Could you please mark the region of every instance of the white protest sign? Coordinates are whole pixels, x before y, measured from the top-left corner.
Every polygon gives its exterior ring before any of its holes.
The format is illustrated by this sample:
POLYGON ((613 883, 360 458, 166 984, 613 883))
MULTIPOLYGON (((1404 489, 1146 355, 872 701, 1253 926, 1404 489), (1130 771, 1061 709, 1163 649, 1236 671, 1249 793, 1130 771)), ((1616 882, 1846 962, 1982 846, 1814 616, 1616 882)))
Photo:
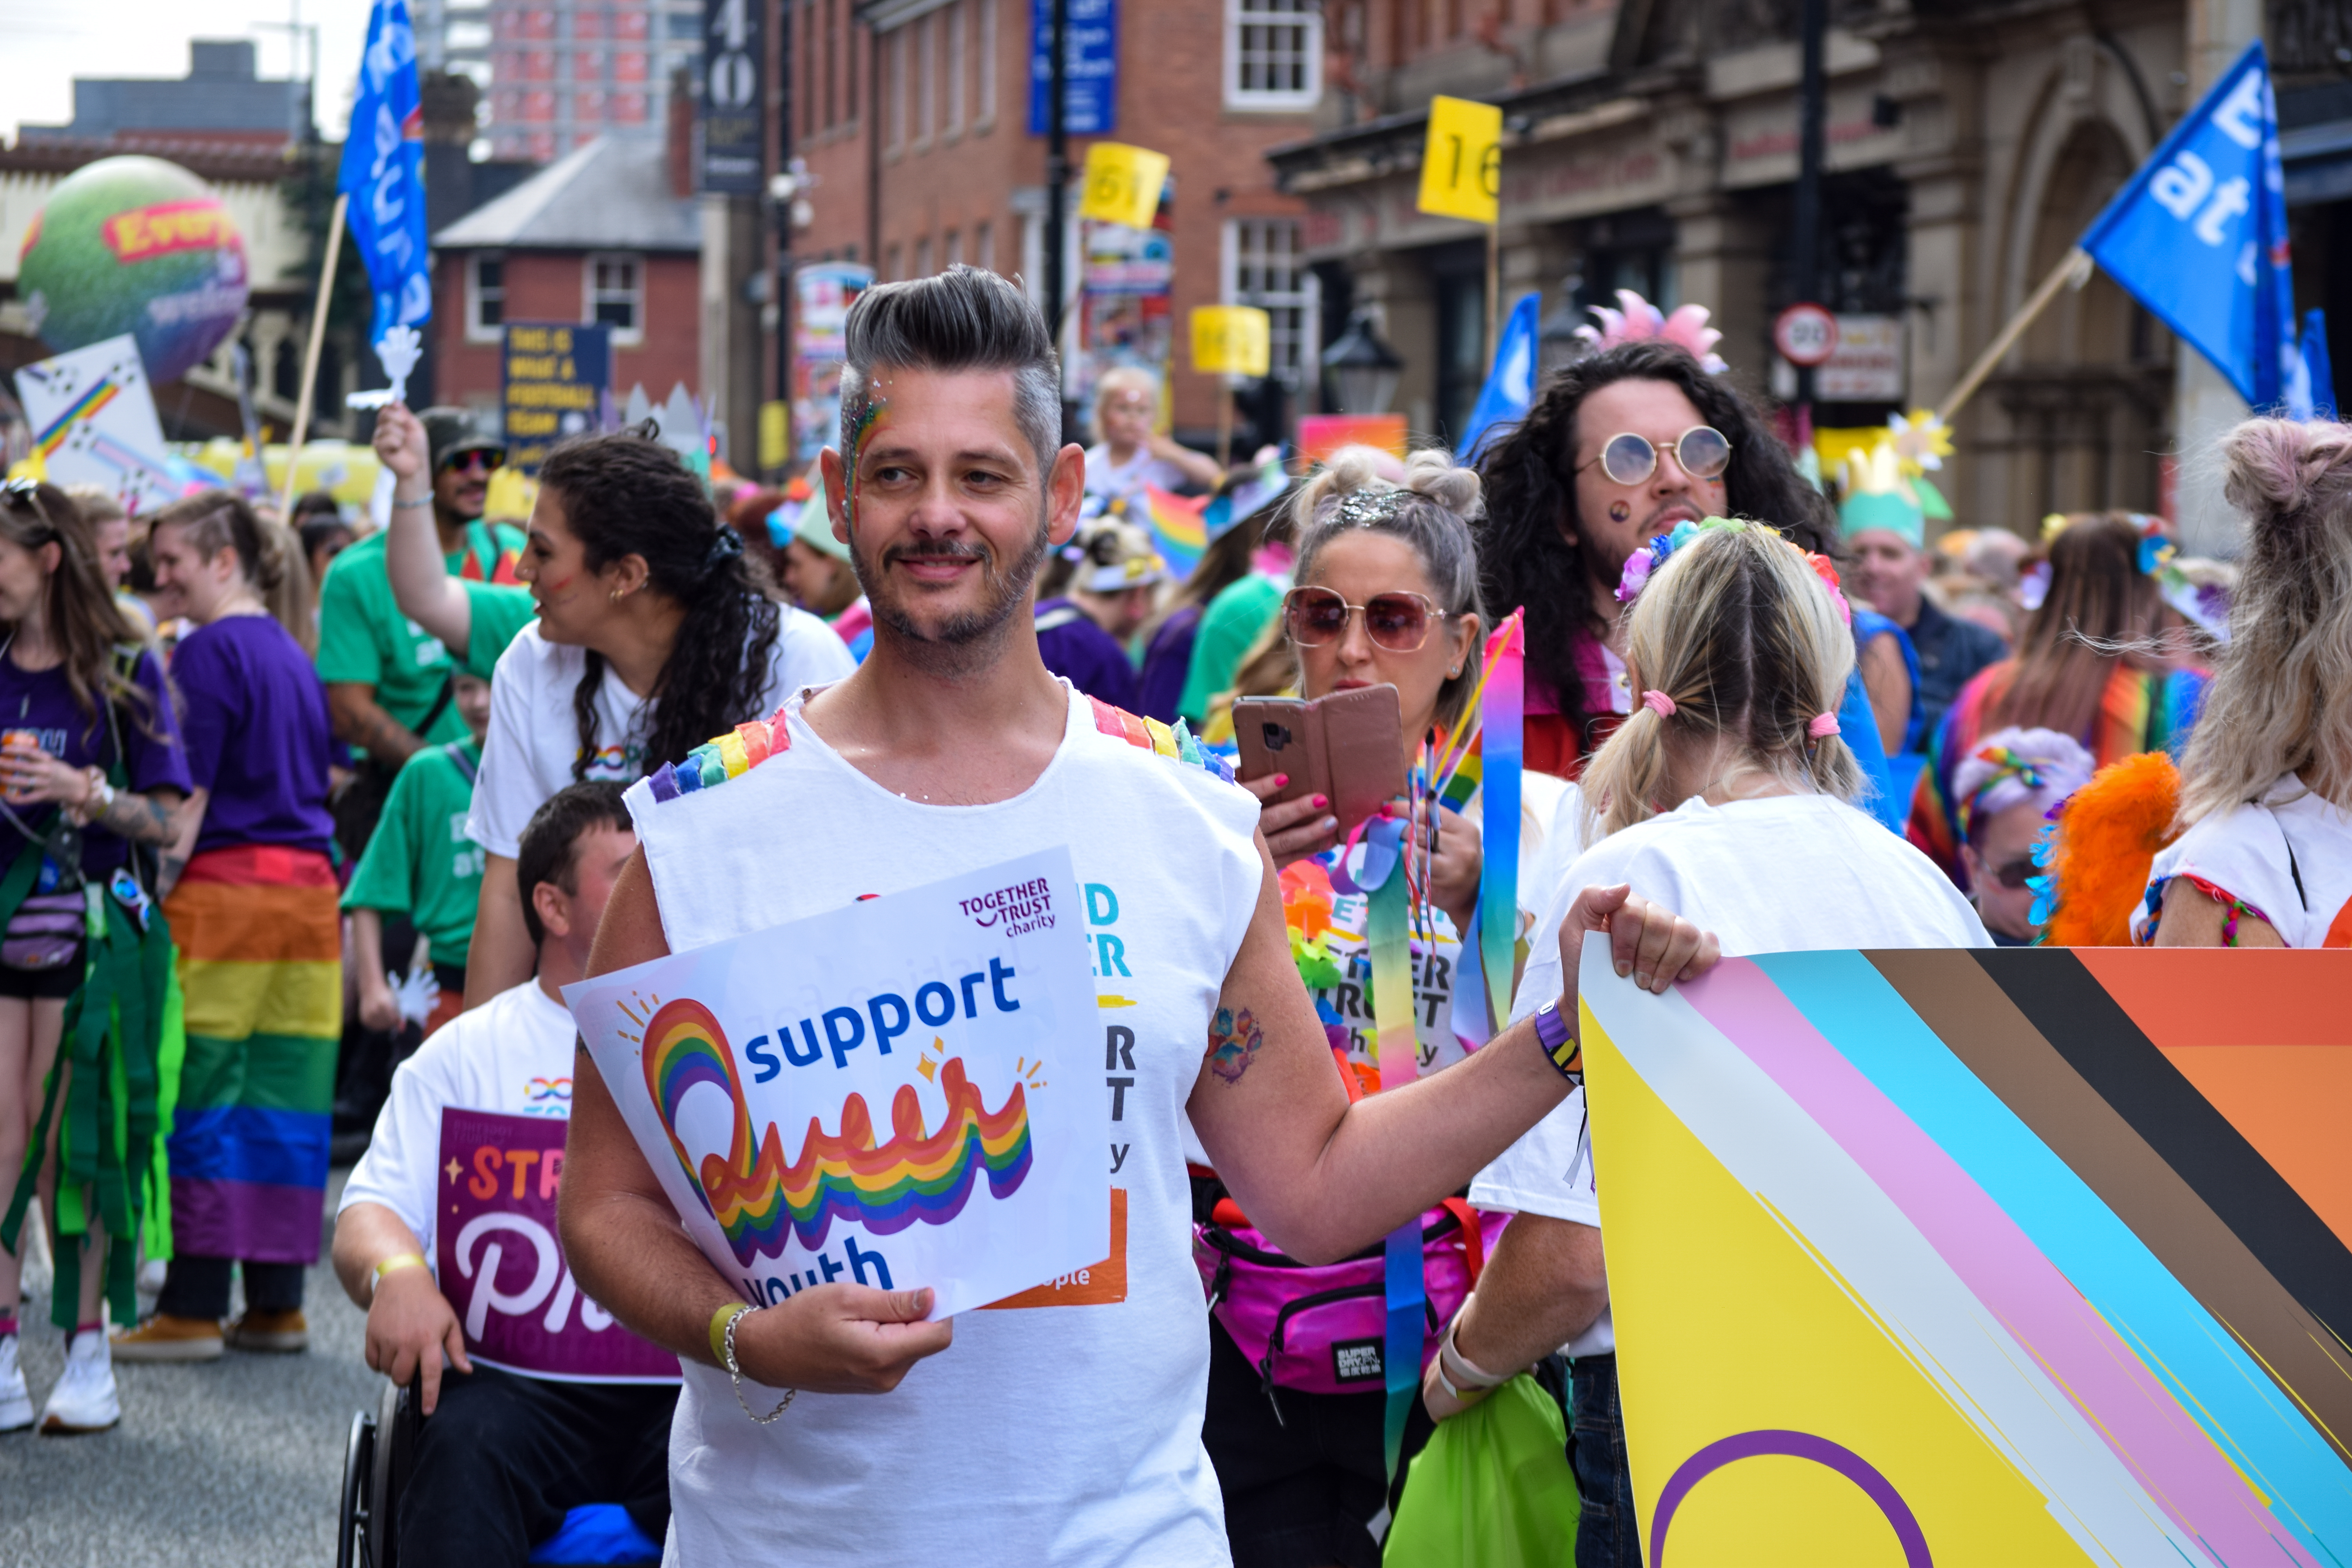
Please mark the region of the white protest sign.
POLYGON ((1109 1186, 1098 1155, 1108 1137, 1108 1106, 1086 1072, 1102 1039, 1076 879, 1066 848, 1055 848, 565 987, 565 997, 608 1089, 679 1215, 710 1261, 753 1302, 772 1302, 827 1281, 936 1290, 935 1318, 982 1306, 1097 1264, 1111 1253, 1109 1186))
POLYGON ((94 483, 102 487, 134 515, 176 499, 183 487, 172 479, 165 463, 167 450, 135 337, 124 334, 19 368, 15 374, 19 395, 49 480, 56 484, 94 483))

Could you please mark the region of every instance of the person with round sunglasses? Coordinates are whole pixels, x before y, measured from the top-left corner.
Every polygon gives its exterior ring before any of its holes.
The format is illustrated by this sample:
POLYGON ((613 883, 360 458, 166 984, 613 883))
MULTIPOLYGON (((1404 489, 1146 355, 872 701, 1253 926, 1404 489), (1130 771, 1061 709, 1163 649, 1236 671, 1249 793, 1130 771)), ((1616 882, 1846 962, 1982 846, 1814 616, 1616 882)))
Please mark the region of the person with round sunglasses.
POLYGON ((2089 781, 2095 768, 2090 753, 2074 739, 2052 730, 2009 727, 1984 737, 1974 752, 1955 770, 1954 791, 1959 801, 1960 852, 1979 915, 1997 946, 2032 946, 2040 937, 2040 925, 2032 918, 2037 898, 2028 880, 2039 876, 2032 851, 2052 811, 2089 781))
POLYGON ((1562 368, 1543 383, 1527 416, 1486 446, 1479 464, 1490 519, 1481 550, 1482 588, 1487 604, 1527 610, 1526 767, 1570 779, 1632 710, 1636 698, 1625 672, 1620 579, 1628 556, 1654 538, 1713 514, 1764 520, 1806 551, 1832 551, 1837 521, 1831 503, 1801 476, 1760 411, 1676 342, 1651 339, 1614 342, 1562 368))

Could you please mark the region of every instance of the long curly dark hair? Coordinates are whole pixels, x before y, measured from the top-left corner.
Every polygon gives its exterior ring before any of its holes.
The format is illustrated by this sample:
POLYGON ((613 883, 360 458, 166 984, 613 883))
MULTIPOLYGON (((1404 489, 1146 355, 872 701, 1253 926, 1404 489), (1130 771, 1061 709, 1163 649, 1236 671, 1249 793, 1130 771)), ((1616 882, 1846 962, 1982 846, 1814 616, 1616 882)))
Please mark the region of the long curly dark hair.
POLYGON ((1685 351, 1669 342, 1645 342, 1619 346, 1565 365, 1543 384, 1525 417, 1486 446, 1480 465, 1488 514, 1480 552, 1483 598, 1497 616, 1524 605, 1528 665, 1534 679, 1549 688, 1573 735, 1585 733, 1583 689, 1573 663, 1573 633, 1580 626, 1598 638, 1608 629, 1592 608, 1581 546, 1568 535, 1577 527, 1574 479, 1578 408, 1589 395, 1619 380, 1645 379, 1673 384, 1731 444, 1726 502, 1734 516, 1769 522, 1802 549, 1832 554, 1837 535, 1835 508, 1801 475, 1764 415, 1728 383, 1706 372, 1685 351))
MULTIPOLYGON (((593 573, 633 553, 645 559, 648 574, 646 590, 673 599, 684 611, 673 646, 649 698, 651 720, 643 763, 646 771, 683 760, 691 749, 753 717, 764 699, 780 626, 779 609, 752 588, 738 537, 720 523, 707 490, 672 451, 639 429, 576 438, 552 448, 541 468, 541 484, 557 494, 571 531, 583 542, 587 568, 593 573)), ((592 648, 572 700, 581 747, 572 775, 583 780, 596 751, 595 700, 606 662, 592 648)))

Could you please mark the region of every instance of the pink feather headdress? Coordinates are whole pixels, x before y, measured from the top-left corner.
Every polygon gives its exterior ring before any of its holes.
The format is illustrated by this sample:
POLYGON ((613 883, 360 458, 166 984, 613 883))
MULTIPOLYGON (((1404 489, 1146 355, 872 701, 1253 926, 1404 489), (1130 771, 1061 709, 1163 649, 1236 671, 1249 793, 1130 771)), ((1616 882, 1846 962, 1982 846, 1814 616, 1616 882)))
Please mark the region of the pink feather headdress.
POLYGON ((1601 325, 1580 327, 1573 335, 1591 352, 1601 352, 1630 342, 1656 339, 1673 342, 1687 351, 1710 375, 1727 369, 1726 362, 1712 351, 1723 333, 1706 326, 1711 313, 1705 306, 1684 305, 1669 315, 1662 313, 1633 289, 1618 289, 1622 310, 1595 306, 1589 309, 1601 325))

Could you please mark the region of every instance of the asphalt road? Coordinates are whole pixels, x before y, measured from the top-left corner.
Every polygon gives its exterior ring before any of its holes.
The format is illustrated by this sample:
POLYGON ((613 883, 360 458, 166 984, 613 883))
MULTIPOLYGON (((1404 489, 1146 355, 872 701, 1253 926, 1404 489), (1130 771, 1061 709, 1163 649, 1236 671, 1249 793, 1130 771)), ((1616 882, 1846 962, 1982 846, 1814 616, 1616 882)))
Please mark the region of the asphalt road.
MULTIPOLYGON (((226 1564, 240 1568, 310 1568, 332 1563, 342 1453, 352 1413, 373 1405, 381 1383, 361 1360, 363 1314, 347 1300, 327 1266, 322 1258, 310 1271, 305 1302, 312 1348, 299 1356, 229 1353, 218 1362, 173 1365, 116 1365, 123 1421, 108 1434, 70 1438, 43 1437, 33 1432, 0 1436, 0 1568, 145 1568, 149 1565, 226 1564)), ((63 1334, 47 1327, 48 1302, 28 1302, 22 1355, 37 1413, 63 1364, 63 1334)), ((331 1178, 330 1217, 345 1172, 331 1178)))

